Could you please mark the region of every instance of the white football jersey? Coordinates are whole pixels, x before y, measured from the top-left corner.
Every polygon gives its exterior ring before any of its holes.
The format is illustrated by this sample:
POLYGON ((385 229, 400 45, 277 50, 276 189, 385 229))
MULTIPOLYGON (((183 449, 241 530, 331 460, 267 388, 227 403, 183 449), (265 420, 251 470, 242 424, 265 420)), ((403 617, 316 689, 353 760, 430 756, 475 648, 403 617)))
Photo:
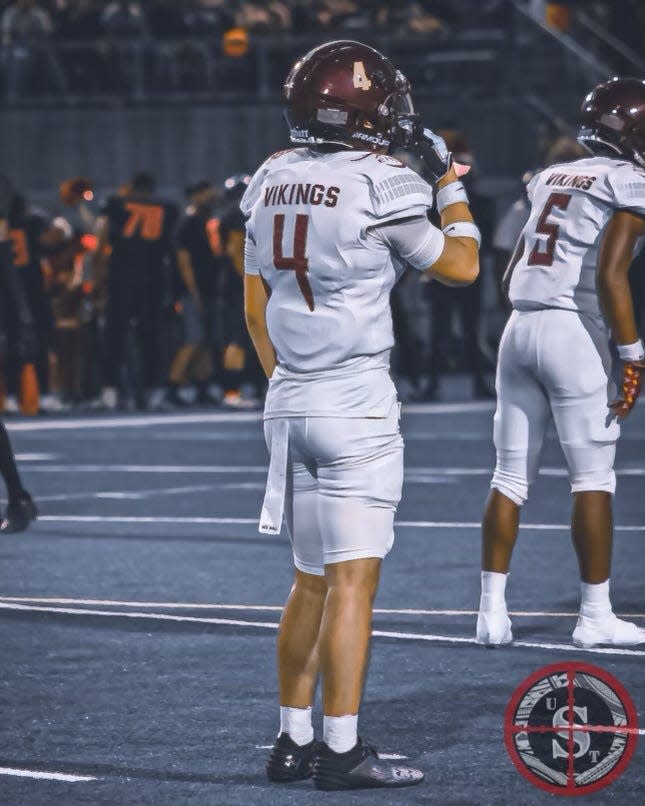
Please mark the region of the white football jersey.
POLYGON ((601 313, 596 287, 596 271, 604 229, 615 211, 623 209, 645 215, 645 172, 628 162, 605 157, 595 156, 552 166, 533 177, 527 188, 532 211, 520 237, 525 241, 523 253, 512 274, 509 295, 514 308, 520 310, 555 308, 574 310, 600 317, 601 313))
POLYGON ((242 201, 242 212, 248 216, 247 235, 255 245, 257 269, 272 291, 266 313, 268 332, 277 354, 278 366, 271 380, 265 412, 267 416, 387 416, 396 396, 389 374, 389 354, 394 342, 390 306, 391 290, 404 264, 385 243, 368 236, 368 230, 381 224, 413 216, 425 216, 432 204, 432 189, 420 176, 393 158, 368 152, 340 151, 329 153, 300 148, 273 155, 255 174, 242 201))

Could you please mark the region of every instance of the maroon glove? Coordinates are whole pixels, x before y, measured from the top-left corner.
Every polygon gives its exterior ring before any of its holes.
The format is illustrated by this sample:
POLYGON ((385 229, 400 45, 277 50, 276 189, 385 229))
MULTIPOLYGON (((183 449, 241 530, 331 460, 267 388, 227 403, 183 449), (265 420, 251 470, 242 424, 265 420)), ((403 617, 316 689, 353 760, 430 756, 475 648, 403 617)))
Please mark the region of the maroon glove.
POLYGON ((641 386, 645 369, 645 360, 624 362, 622 372, 622 388, 621 386, 622 397, 611 402, 609 406, 614 414, 620 417, 624 417, 628 415, 636 403, 641 390, 641 386))

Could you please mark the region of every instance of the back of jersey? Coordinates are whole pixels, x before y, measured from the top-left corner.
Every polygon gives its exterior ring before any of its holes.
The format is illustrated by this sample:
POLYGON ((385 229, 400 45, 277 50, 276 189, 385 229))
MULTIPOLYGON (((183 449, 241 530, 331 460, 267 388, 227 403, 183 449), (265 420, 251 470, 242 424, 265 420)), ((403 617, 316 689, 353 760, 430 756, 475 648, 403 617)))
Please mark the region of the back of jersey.
POLYGON ((606 225, 616 210, 625 208, 645 215, 645 173, 630 163, 604 157, 595 156, 551 167, 536 175, 529 184, 527 190, 531 206, 530 216, 522 232, 523 252, 513 271, 509 295, 514 308, 521 310, 548 308, 568 309, 599 317, 601 313, 596 288, 596 273, 600 248, 606 225))
POLYGON ((163 260, 171 245, 171 239, 177 216, 175 207, 153 197, 131 196, 109 198, 104 211, 109 221, 109 235, 112 248, 111 268, 123 270, 131 280, 143 279, 148 273, 156 274, 160 271, 163 260))
POLYGON ((420 177, 395 160, 370 153, 345 151, 326 153, 297 148, 265 163, 264 172, 254 178, 243 201, 242 210, 251 216, 246 229, 255 243, 261 274, 272 290, 266 314, 269 334, 278 356, 280 370, 294 373, 349 372, 371 361, 388 362, 393 339, 389 297, 401 266, 388 249, 366 236, 369 228, 404 215, 425 214, 432 202, 431 189, 420 177))

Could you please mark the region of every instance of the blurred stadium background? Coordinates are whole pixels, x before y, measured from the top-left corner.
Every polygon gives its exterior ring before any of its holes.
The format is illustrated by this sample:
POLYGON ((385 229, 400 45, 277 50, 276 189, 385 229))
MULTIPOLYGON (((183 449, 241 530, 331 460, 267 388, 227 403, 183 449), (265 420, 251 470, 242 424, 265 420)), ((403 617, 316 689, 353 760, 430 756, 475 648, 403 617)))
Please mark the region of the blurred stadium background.
MULTIPOLYGON (((49 364, 39 406, 50 411, 88 405, 99 398, 104 383, 102 363, 105 298, 92 287, 93 238, 102 202, 143 170, 156 178, 159 196, 185 209, 185 187, 212 180, 217 191, 214 220, 229 214, 237 199, 223 187, 227 177, 252 173, 269 153, 289 145, 282 117, 282 82, 294 59, 314 45, 332 38, 358 38, 384 51, 413 83, 415 101, 427 126, 443 131, 453 149, 474 161, 471 195, 483 237, 482 278, 469 293, 419 284, 419 278, 406 275, 393 301, 399 341, 394 365, 404 399, 490 397, 496 344, 507 313, 497 283, 524 220, 523 177, 543 165, 575 157, 575 115, 583 96, 597 83, 615 74, 645 76, 645 6, 638 0, 548 2, 533 0, 151 0, 140 2, 89 0, 16 0, 2 3, 0 73, 3 110, 0 138, 4 169, 26 200, 28 214, 38 216, 38 258, 43 269, 53 325, 40 328, 49 364)), ((155 386, 164 389, 175 351, 183 343, 182 290, 172 255, 165 255, 159 269, 161 315, 158 319, 159 352, 164 357, 155 386)), ((201 400, 219 399, 228 385, 221 372, 226 339, 221 326, 223 312, 240 305, 239 295, 229 300, 230 284, 220 282, 207 347, 212 359, 211 392, 201 400)), ((146 397, 136 393, 137 357, 123 374, 122 405, 142 407, 190 404, 195 395, 190 375, 180 378, 171 396, 146 397)), ((262 390, 256 367, 246 359, 241 379, 242 403, 260 399, 262 390)), ((216 243, 212 270, 222 278, 235 271, 234 247, 216 243)), ((6 411, 16 410, 20 392, 16 375, 8 382, 6 411)), ((644 293, 635 287, 641 317, 644 293)))

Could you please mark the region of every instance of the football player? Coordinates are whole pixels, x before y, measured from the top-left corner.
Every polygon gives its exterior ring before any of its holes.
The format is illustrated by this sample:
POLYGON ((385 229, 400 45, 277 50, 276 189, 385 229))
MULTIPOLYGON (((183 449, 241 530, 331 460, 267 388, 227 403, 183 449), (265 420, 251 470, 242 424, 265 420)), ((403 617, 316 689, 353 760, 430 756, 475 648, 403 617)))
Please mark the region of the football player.
POLYGON ((282 618, 278 641, 280 731, 267 765, 268 778, 282 782, 313 776, 316 787, 327 790, 413 785, 424 779, 421 771, 382 759, 357 733, 358 712, 368 660, 372 610, 382 560, 392 547, 394 515, 402 492, 403 444, 399 428, 399 407, 389 369, 393 338, 389 296, 406 263, 448 285, 468 285, 477 278, 479 233, 469 212, 466 193, 457 177, 468 169, 454 164, 442 140, 423 128, 413 110, 409 83, 387 58, 368 46, 340 40, 315 48, 293 66, 285 84, 286 114, 294 149, 273 155, 256 171, 241 206, 248 218, 245 248, 245 310, 250 334, 270 384, 265 407, 265 431, 271 459, 259 531, 278 533, 284 512, 293 549, 295 578, 282 618), (438 185, 436 201, 443 231, 427 220, 434 196, 429 183, 386 152, 399 144, 419 152, 438 185), (315 743, 310 712, 319 670, 322 676, 324 719, 323 742, 315 743))
POLYGON ((615 617, 610 601, 609 584, 612 543, 612 497, 615 491, 614 458, 621 421, 636 403, 645 366, 642 340, 638 337, 628 279, 629 268, 640 238, 645 237, 645 82, 634 79, 614 79, 595 88, 583 102, 578 140, 592 155, 567 163, 553 165, 536 175, 527 186, 531 210, 504 278, 514 310, 501 340, 496 381, 498 400, 493 429, 497 460, 483 522, 482 590, 477 627, 477 641, 494 646, 512 641, 511 623, 506 610, 505 586, 522 507, 539 468, 540 454, 548 422, 552 416, 567 463, 573 497, 572 537, 579 564, 581 580, 581 607, 573 639, 578 646, 611 645, 629 646, 645 642, 645 630, 615 617), (611 335, 616 344, 622 377, 618 396, 612 377, 611 335))
POLYGON ((222 266, 218 221, 212 217, 216 199, 216 190, 212 182, 204 180, 185 188, 189 205, 185 215, 180 222, 176 237, 178 271, 182 286, 181 306, 184 329, 184 338, 170 366, 167 400, 171 405, 180 406, 186 405, 179 393, 179 389, 190 377, 197 385, 196 404, 218 403, 210 394, 208 385, 213 373, 213 335, 217 294, 217 283, 222 266))
MULTIPOLYGON (((15 194, 10 182, 5 176, 0 176, 0 352, 6 365, 7 349, 15 350, 20 360, 33 360, 37 347, 33 321, 25 293, 17 270, 13 263, 12 244, 10 237, 9 218, 15 194), (9 334, 8 330, 13 330, 15 334, 9 334)), ((6 513, 0 524, 0 534, 23 532, 37 516, 37 510, 31 497, 22 484, 9 438, 4 424, 0 422, 0 473, 6 486, 8 502, 6 513)))
POLYGON ((243 285, 244 261, 245 218, 240 208, 240 202, 247 188, 251 178, 248 174, 237 174, 226 179, 224 183, 225 204, 220 221, 220 234, 222 250, 227 259, 221 272, 220 289, 222 300, 222 344, 223 348, 221 378, 224 393, 222 403, 224 407, 236 409, 255 408, 258 402, 253 399, 244 397, 241 392, 242 381, 245 375, 249 376, 249 362, 250 345, 244 321, 243 285))
MULTIPOLYGON (((101 288, 103 275, 107 267, 106 353, 106 385, 101 395, 106 409, 114 410, 117 404, 117 393, 124 364, 130 321, 135 320, 145 387, 149 391, 160 385, 161 375, 159 365, 161 321, 166 280, 165 264, 174 259, 173 237, 178 209, 155 195, 156 182, 153 176, 143 172, 136 174, 126 193, 108 199, 99 222, 99 236, 95 259, 95 285, 101 288), (105 258, 110 248, 111 252, 106 267, 105 258)), ((144 408, 147 401, 140 401, 144 408)))

